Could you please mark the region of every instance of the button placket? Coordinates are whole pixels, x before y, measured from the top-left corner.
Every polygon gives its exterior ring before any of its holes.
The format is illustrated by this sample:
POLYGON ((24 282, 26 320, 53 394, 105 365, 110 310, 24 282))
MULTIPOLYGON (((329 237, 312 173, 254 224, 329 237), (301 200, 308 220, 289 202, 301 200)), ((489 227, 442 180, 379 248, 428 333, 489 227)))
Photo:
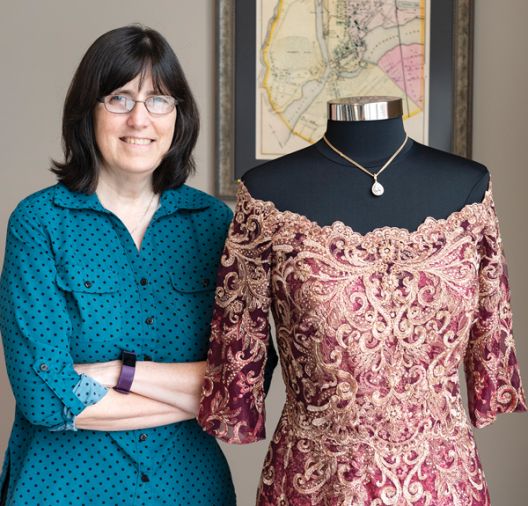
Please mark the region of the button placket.
MULTIPOLYGON (((145 287, 150 284, 149 281, 147 277, 143 275, 139 279, 138 283, 141 287, 145 287)), ((143 303, 145 303, 145 308, 147 308, 148 307, 147 292, 140 290, 139 295, 143 303)), ((144 323, 148 326, 152 326, 154 323, 155 319, 153 315, 149 315, 145 318, 144 323)))

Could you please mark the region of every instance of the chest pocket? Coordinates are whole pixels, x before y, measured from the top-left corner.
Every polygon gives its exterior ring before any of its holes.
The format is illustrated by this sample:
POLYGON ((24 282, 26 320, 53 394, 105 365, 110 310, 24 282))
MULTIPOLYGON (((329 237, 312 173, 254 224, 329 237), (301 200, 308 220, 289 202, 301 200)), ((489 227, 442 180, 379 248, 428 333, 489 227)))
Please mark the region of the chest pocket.
POLYGON ((212 264, 203 264, 197 260, 190 263, 181 268, 174 270, 171 274, 171 282, 173 289, 173 298, 174 310, 179 315, 177 324, 180 328, 181 336, 187 336, 193 346, 200 350, 206 350, 209 339, 214 297, 217 266, 212 264))
POLYGON ((120 299, 121 295, 120 284, 115 271, 109 266, 93 268, 85 265, 74 265, 70 263, 58 264, 56 282, 59 288, 65 292, 73 330, 73 338, 82 341, 109 341, 119 338, 122 328, 122 311, 120 299))
POLYGON ((191 276, 186 276, 181 273, 173 273, 171 276, 172 285, 177 292, 188 294, 194 294, 214 291, 215 285, 216 272, 201 271, 191 276))

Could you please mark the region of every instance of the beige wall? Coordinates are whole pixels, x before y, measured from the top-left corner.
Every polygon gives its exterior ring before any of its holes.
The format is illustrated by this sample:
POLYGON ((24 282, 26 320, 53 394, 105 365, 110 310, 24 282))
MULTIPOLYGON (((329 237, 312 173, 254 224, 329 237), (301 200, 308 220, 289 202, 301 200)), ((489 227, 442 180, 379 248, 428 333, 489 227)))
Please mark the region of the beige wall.
MULTIPOLYGON (((525 382, 528 385, 528 316, 524 289, 528 281, 528 265, 526 261, 527 238, 528 202, 522 189, 528 182, 528 157, 527 153, 528 133, 525 123, 528 117, 528 104, 525 99, 528 79, 528 34, 523 23, 528 17, 528 3, 523 0, 507 0, 499 2, 488 0, 476 0, 474 115, 474 158, 486 164, 490 168, 494 182, 494 192, 508 262, 512 292, 512 302, 517 349, 525 382)), ((475 433, 481 457, 491 490, 492 503, 497 506, 525 506, 528 502, 526 490, 528 455, 528 416, 518 414, 501 417, 496 424, 475 433)))
MULTIPOLYGON (((22 197, 55 181, 47 171, 49 157, 60 157, 60 121, 62 102, 74 69, 90 43, 103 31, 138 20, 157 29, 167 37, 180 58, 200 107, 203 127, 196 151, 199 173, 190 183, 211 193, 214 182, 214 3, 206 0, 157 0, 149 4, 139 0, 85 2, 66 0, 29 1, 19 0, 9 2, 3 0, 0 21, 0 88, 1 106, 0 139, 0 247, 2 251, 8 214, 22 197)), ((509 263, 518 351, 525 379, 528 384, 528 313, 525 309, 523 288, 528 285, 528 268, 526 264, 528 203, 523 191, 528 185, 527 129, 525 123, 528 113, 525 91, 528 80, 528 37, 524 25, 528 15, 528 4, 525 0, 481 1, 477 4, 475 44, 475 107, 474 158, 486 164, 493 173, 494 191, 509 263)), ((526 415, 500 417, 498 423, 476 433, 480 453, 492 493, 493 504, 499 506, 523 506, 527 504, 525 489, 528 444, 526 415)), ((253 446, 226 448, 235 480, 240 506, 253 505, 261 465, 267 445, 262 442, 253 446)), ((6 448, 14 405, 2 363, 0 370, 0 452, 6 448)), ((268 437, 272 433, 282 404, 283 392, 282 380, 277 373, 268 402, 268 437)))

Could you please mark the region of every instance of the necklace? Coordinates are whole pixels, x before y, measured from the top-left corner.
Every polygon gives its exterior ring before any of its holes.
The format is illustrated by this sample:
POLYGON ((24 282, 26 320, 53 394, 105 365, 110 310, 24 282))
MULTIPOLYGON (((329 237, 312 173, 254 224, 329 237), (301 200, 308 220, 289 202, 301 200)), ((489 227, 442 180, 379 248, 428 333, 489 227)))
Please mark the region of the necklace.
POLYGON ((353 165, 369 175, 375 180, 371 188, 373 194, 378 197, 384 194, 384 187, 378 182, 377 178, 390 164, 398 155, 404 147, 408 139, 408 135, 406 134, 404 141, 394 153, 376 173, 371 172, 363 166, 343 153, 334 146, 330 142, 324 135, 323 139, 328 146, 336 153, 353 165))
POLYGON ((153 193, 153 195, 149 202, 149 203, 145 211, 134 227, 130 230, 130 234, 133 235, 139 226, 147 215, 150 209, 156 195, 156 193, 153 193))

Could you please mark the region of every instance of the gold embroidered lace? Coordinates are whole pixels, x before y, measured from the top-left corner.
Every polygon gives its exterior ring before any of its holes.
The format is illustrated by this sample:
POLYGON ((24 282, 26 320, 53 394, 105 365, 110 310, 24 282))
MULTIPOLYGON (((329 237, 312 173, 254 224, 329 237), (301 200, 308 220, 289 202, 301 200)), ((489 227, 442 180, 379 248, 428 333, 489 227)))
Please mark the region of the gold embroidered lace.
POLYGON ((506 266, 490 184, 483 202, 468 205, 444 219, 427 218, 415 231, 386 226, 361 235, 339 221, 324 227, 297 213, 277 210, 273 203, 254 199, 242 183, 238 190, 236 211, 222 258, 217 287, 208 364, 199 417, 204 430, 231 443, 249 443, 265 437, 263 375, 269 330, 268 313, 272 309, 287 398, 283 413, 272 440, 262 473, 258 499, 258 505, 488 506, 489 496, 472 434, 460 397, 458 369, 464 363, 468 390, 469 417, 475 427, 485 427, 501 413, 527 410, 511 330, 510 296, 506 266))

